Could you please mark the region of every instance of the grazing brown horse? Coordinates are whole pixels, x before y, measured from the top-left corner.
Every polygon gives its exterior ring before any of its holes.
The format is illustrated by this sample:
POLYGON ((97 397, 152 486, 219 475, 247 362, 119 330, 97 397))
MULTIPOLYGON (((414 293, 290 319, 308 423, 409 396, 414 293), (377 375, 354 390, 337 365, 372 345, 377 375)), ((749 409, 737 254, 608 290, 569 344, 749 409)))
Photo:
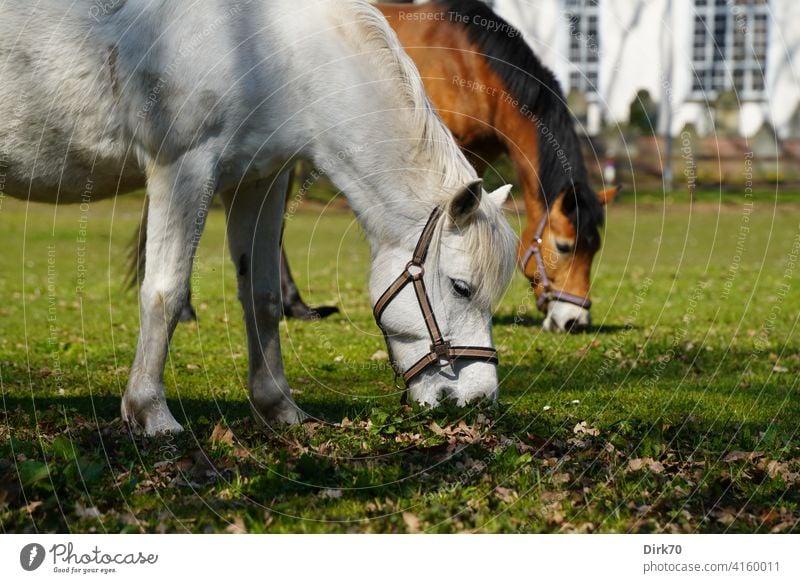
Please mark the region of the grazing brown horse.
MULTIPOLYGON (((592 261, 600 245, 600 230, 604 217, 603 207, 617 193, 616 187, 596 194, 590 186, 573 120, 560 87, 552 72, 539 61, 518 31, 478 0, 442 0, 420 5, 384 4, 377 5, 397 34, 400 41, 419 69, 431 102, 481 175, 501 154, 509 154, 522 190, 527 219, 519 250, 520 266, 537 296, 537 305, 546 315, 544 327, 549 330, 583 331, 590 323, 588 299, 592 261)), ((290 283, 283 288, 295 298, 300 296, 290 283)))
MULTIPOLYGON (((518 32, 483 3, 476 0, 441 0, 419 5, 393 4, 377 5, 399 37, 401 43, 418 68, 431 102, 481 175, 504 152, 511 158, 522 190, 527 218, 519 249, 520 268, 531 283, 540 310, 545 313, 544 328, 550 330, 583 331, 590 325, 589 300, 590 272, 593 259, 600 246, 600 231, 604 218, 603 206, 617 193, 616 187, 597 194, 590 186, 574 124, 558 81, 534 54, 518 32)), ((302 300, 284 258, 281 267, 284 313, 298 318, 323 317, 336 308, 308 308, 302 300)))

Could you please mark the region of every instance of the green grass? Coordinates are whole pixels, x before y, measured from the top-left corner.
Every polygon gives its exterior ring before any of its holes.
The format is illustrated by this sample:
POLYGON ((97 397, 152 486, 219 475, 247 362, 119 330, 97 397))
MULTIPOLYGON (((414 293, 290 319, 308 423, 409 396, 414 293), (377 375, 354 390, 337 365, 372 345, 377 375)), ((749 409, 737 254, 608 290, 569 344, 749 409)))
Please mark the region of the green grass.
POLYGON ((797 532, 800 513, 800 452, 796 441, 800 416, 797 267, 785 278, 794 238, 800 235, 798 206, 759 196, 752 214, 744 215, 744 198, 725 203, 646 199, 610 207, 605 242, 594 271, 593 332, 578 336, 545 334, 524 280, 518 275, 497 309, 495 327, 502 380, 500 406, 429 410, 401 406, 386 363, 371 357, 384 346, 371 314, 365 286, 369 249, 350 213, 304 206, 287 226, 287 245, 297 280, 311 304, 338 304, 343 314, 316 323, 286 321, 281 327, 287 373, 298 401, 317 421, 289 429, 263 430, 251 419, 246 399, 245 337, 219 210, 212 213, 193 280, 200 323, 178 327, 166 373, 170 407, 187 429, 183 435, 154 439, 132 438, 120 422, 118 410, 137 336, 136 295, 122 289, 125 249, 143 203, 137 196, 93 204, 86 215, 85 264, 79 238, 81 208, 38 206, 0 198, 0 379, 3 417, 0 426, 0 525, 5 532, 58 531, 443 532, 797 532), (748 227, 740 263, 736 258, 740 227, 748 227), (82 296, 77 291, 80 265, 86 265, 82 296))

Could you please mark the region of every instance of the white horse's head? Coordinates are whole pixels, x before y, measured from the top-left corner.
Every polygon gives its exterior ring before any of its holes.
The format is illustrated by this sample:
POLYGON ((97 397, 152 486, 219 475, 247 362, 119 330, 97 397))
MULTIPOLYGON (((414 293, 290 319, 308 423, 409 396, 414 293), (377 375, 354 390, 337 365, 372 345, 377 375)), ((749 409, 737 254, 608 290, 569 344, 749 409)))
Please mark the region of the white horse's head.
POLYGON ((432 405, 449 398, 463 404, 477 397, 496 398, 498 386, 496 366, 490 357, 493 346, 491 326, 493 301, 507 287, 514 269, 516 238, 500 209, 511 188, 506 186, 487 194, 478 180, 465 185, 440 204, 441 215, 433 215, 428 229, 423 228, 424 221, 419 221, 401 242, 379 245, 375 249, 370 284, 373 304, 378 304, 380 324, 385 333, 391 357, 398 372, 407 374, 428 355, 435 361, 407 379, 411 397, 418 402, 432 405), (430 240, 420 269, 410 263, 416 252, 419 256, 419 240, 429 232, 430 240), (435 359, 437 344, 440 351, 449 350, 454 359, 448 359, 442 351, 435 359), (476 347, 483 349, 470 354, 458 347, 476 347), (422 296, 428 296, 430 310, 426 309, 422 296), (442 345, 436 342, 437 332, 441 333, 442 345), (425 286, 419 285, 413 278, 421 279, 425 286), (394 287, 395 293, 386 295, 394 287))

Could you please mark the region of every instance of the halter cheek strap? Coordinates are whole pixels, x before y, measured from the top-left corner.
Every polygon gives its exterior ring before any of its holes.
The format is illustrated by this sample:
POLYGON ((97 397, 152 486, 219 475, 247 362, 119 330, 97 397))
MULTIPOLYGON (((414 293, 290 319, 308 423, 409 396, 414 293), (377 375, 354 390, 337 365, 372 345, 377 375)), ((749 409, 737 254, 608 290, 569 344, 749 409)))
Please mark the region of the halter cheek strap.
MULTIPOLYGON (((586 297, 576 295, 560 290, 554 289, 546 271, 541 251, 542 235, 549 216, 545 215, 541 220, 534 235, 531 243, 521 258, 520 266, 524 275, 531 258, 535 259, 537 268, 538 280, 542 284, 543 292, 537 299, 537 307, 541 312, 546 312, 547 306, 551 301, 560 301, 572 304, 588 310, 593 303, 586 297)), ((537 281, 536 277, 530 279, 531 286, 535 289, 537 281)))
POLYGON ((390 359, 395 372, 402 377, 406 386, 431 365, 446 366, 457 360, 465 360, 480 361, 494 364, 498 364, 498 356, 495 348, 464 346, 454 346, 444 339, 432 308, 424 281, 424 264, 437 222, 443 211, 440 207, 436 207, 431 214, 416 245, 413 256, 403 271, 392 283, 380 297, 373 308, 373 314, 384 335, 390 354, 390 359), (413 285, 415 293, 431 342, 430 351, 403 372, 392 356, 387 334, 381 322, 383 313, 393 299, 409 284, 413 285))

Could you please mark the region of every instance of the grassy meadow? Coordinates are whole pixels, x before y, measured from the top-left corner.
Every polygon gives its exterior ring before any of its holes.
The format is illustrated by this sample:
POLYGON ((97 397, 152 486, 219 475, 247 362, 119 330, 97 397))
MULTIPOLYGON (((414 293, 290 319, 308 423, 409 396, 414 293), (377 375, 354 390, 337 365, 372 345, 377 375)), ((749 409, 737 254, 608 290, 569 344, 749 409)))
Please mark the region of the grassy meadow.
MULTIPOLYGON (((263 429, 251 417, 246 396, 246 342, 232 265, 227 257, 222 210, 212 211, 192 280, 199 321, 176 330, 166 373, 170 408, 187 430, 181 435, 149 439, 131 436, 119 419, 119 403, 135 347, 138 317, 136 294, 123 288, 127 245, 143 207, 140 195, 79 206, 53 207, 0 198, 0 527, 5 532, 793 532, 800 530, 800 388, 800 292, 800 205, 796 196, 778 204, 772 192, 748 198, 707 194, 696 201, 627 194, 608 211, 604 245, 593 268, 593 329, 584 335, 546 334, 525 281, 518 273, 496 310, 494 334, 500 356, 501 404, 431 410, 401 406, 366 292, 368 248, 353 215, 339 205, 303 204, 287 224, 286 243, 296 278, 309 304, 338 304, 342 313, 318 322, 285 321, 281 326, 285 364, 297 400, 313 420, 293 428, 263 429)), ((508 214, 517 228, 523 218, 508 214)))

